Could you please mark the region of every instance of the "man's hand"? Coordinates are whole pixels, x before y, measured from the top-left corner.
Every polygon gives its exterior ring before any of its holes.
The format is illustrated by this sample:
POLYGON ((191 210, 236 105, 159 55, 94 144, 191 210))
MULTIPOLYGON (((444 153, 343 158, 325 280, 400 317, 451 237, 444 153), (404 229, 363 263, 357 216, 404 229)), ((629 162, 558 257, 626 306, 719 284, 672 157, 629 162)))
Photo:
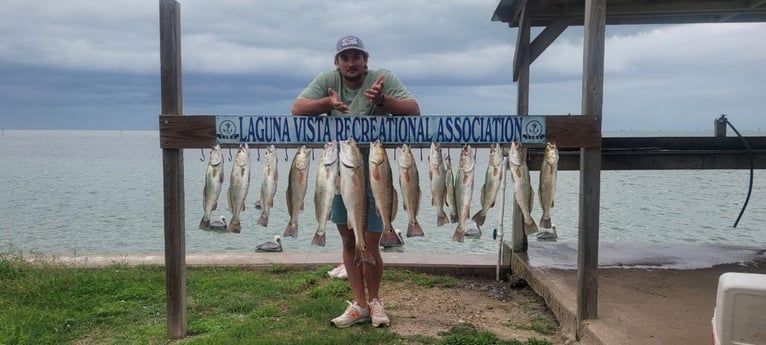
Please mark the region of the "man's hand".
POLYGON ((341 101, 339 97, 335 91, 331 88, 328 88, 328 92, 331 102, 332 108, 342 112, 342 113, 347 114, 349 111, 349 107, 341 101))
POLYGON ((384 93, 383 95, 384 84, 383 82, 385 75, 381 74, 376 80, 371 87, 364 92, 364 96, 368 98, 372 104, 378 105, 384 101, 384 93))

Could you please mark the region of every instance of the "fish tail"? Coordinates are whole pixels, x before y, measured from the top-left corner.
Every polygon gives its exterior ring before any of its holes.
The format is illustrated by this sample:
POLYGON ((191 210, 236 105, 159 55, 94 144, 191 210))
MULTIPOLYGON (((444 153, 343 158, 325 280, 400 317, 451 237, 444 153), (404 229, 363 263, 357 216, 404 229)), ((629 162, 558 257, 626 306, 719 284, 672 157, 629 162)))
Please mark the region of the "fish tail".
POLYGON ((530 219, 530 223, 524 223, 523 226, 526 235, 537 233, 539 229, 538 228, 537 224, 535 223, 533 219, 530 219))
POLYGON ((453 234, 452 239, 453 241, 462 242, 460 243, 464 242, 465 230, 460 226, 458 226, 453 234))
POLYGON ((286 228, 283 234, 283 237, 290 237, 297 238, 298 234, 298 223, 293 223, 291 220, 286 227, 286 228))
POLYGON ((380 245, 384 247, 387 247, 402 246, 403 244, 401 240, 393 230, 384 230, 380 241, 380 245))
POLYGON ((240 233, 241 231, 241 224, 239 219, 232 219, 230 223, 227 226, 227 231, 234 233, 240 233))
POLYGON ((448 223, 449 221, 447 216, 443 209, 442 209, 437 216, 437 226, 441 226, 448 223))
POLYGON ((550 229, 552 226, 551 218, 549 217, 546 219, 545 217, 541 217, 540 221, 540 225, 541 227, 546 229, 550 229))
POLYGON ((326 243, 326 233, 322 233, 321 236, 319 233, 315 233, 314 238, 313 236, 312 243, 310 244, 314 245, 324 247, 326 243))
POLYGON ((361 248, 357 245, 356 250, 354 261, 354 265, 358 265, 362 263, 368 263, 372 265, 376 265, 376 261, 375 259, 367 249, 367 245, 363 245, 361 248))
POLYGON ((472 219, 478 226, 482 226, 484 223, 486 219, 486 213, 483 213, 483 209, 481 210, 479 210, 472 218, 472 219))
POLYGON ((208 217, 203 217, 199 225, 199 229, 203 230, 207 230, 208 229, 210 225, 210 221, 208 217))
POLYGON ((269 215, 264 212, 265 213, 262 213, 257 221, 257 224, 262 226, 264 227, 268 227, 269 215))
POLYGON ((408 224, 407 235, 407 237, 424 236, 424 233, 420 225, 416 221, 408 224))

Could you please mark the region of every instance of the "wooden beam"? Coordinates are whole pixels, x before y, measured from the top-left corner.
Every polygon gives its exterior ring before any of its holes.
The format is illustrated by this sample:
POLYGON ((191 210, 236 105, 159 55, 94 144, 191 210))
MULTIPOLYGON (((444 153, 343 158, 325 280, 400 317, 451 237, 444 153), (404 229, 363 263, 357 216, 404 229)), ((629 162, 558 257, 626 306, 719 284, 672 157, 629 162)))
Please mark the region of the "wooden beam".
MULTIPOLYGON (((599 237, 601 148, 581 148, 579 201, 577 300, 577 340, 581 339, 584 320, 598 318, 598 259, 599 237)), ((582 114, 591 114, 600 125, 603 105, 603 87, 605 38, 606 0, 585 0, 585 17, 583 59, 582 114)))
MULTIPOLYGON (((183 151, 177 148, 162 148, 163 164, 164 220, 167 320, 167 336, 172 339, 185 338, 187 331, 186 300, 185 225, 183 151)), ((183 114, 181 53, 180 4, 173 0, 159 0, 161 83, 161 103, 162 113, 178 117, 183 114)))
POLYGON ((570 20, 555 20, 544 29, 535 39, 531 44, 530 55, 530 64, 534 62, 550 44, 554 42, 556 38, 560 36, 570 24, 570 20))
MULTIPOLYGON (((519 22, 520 24, 517 33, 516 47, 514 52, 513 71, 513 81, 518 83, 519 79, 520 70, 524 68, 529 68, 530 60, 529 61, 530 53, 530 27, 528 19, 529 14, 527 9, 523 6, 520 16, 519 22)), ((528 115, 524 114, 517 112, 518 115, 528 115)))
MULTIPOLYGON (((517 107, 516 111, 519 116, 527 116, 529 113, 529 87, 530 59, 529 61, 530 38, 529 13, 526 5, 522 10, 519 20, 520 24, 517 37, 516 48, 516 54, 514 60, 514 81, 518 81, 517 88, 517 107)), ((528 248, 528 240, 523 228, 523 217, 518 202, 513 198, 512 207, 512 251, 516 253, 526 252, 528 248)))

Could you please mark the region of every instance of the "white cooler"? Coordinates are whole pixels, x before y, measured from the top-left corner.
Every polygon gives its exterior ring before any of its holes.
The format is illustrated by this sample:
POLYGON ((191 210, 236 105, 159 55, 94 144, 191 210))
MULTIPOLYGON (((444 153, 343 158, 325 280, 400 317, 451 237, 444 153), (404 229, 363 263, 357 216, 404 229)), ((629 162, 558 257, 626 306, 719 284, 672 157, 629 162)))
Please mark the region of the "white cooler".
POLYGON ((714 345, 766 345, 766 274, 738 273, 729 272, 722 274, 719 278, 716 303, 712 321, 714 345))

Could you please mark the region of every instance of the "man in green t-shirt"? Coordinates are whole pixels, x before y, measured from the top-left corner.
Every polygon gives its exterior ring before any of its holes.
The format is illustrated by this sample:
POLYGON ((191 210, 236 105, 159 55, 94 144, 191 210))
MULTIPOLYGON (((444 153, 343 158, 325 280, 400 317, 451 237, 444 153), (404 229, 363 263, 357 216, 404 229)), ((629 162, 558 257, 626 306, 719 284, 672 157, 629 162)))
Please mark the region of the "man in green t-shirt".
MULTIPOLYGON (((294 102, 291 111, 293 115, 420 115, 419 105, 399 79, 389 70, 368 70, 367 66, 369 55, 361 39, 354 36, 345 36, 337 41, 334 62, 336 70, 321 73, 301 92, 294 102)), ((377 327, 390 325, 390 321, 379 298, 379 292, 383 274, 383 266, 379 244, 383 228, 382 221, 375 211, 374 200, 368 187, 368 221, 365 237, 368 250, 377 263, 373 264, 364 262, 358 266, 353 264, 355 249, 355 234, 348 228, 346 210, 340 195, 336 195, 333 201, 331 220, 336 224, 342 239, 343 261, 355 303, 350 303, 343 314, 331 320, 332 324, 338 327, 346 327, 371 320, 373 326, 377 327), (369 292, 369 302, 366 297, 365 291, 369 292)), ((369 150, 364 146, 363 153, 365 160, 369 150)))

